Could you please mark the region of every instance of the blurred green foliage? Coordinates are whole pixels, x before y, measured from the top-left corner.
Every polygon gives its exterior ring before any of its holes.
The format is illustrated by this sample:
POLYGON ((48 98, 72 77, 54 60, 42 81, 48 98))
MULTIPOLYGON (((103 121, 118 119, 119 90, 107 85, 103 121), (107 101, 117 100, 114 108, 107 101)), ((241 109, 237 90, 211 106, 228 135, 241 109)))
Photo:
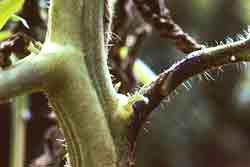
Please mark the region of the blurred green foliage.
POLYGON ((0 14, 0 30, 1 30, 8 20, 13 14, 17 12, 22 8, 24 1, 25 0, 3 0, 1 1, 0 2, 0 9, 1 13, 0 14))

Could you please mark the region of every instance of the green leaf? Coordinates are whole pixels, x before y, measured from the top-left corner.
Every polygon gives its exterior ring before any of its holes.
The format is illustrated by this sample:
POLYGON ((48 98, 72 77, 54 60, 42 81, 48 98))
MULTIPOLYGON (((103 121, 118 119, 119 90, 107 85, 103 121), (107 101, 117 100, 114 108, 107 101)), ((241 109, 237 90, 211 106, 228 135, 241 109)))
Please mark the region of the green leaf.
POLYGON ((2 41, 6 39, 11 36, 12 33, 9 31, 0 31, 0 41, 2 41))
POLYGON ((0 1, 0 30, 1 30, 8 20, 13 14, 17 12, 21 9, 24 2, 24 0, 4 0, 0 1))

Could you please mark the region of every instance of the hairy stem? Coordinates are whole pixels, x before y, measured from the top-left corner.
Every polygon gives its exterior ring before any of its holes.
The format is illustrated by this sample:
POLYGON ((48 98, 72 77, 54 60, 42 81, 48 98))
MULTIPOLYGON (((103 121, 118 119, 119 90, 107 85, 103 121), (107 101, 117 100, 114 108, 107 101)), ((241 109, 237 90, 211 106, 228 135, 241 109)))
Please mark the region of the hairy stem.
POLYGON ((66 1, 56 0, 52 0, 50 3, 49 17, 48 24, 48 30, 46 38, 46 41, 51 41, 62 44, 68 44, 78 46, 82 46, 83 44, 81 39, 82 39, 83 24, 84 20, 82 19, 83 11, 84 11, 88 12, 88 10, 84 8, 88 6, 84 4, 85 0, 76 0, 66 1))
POLYGON ((158 76, 158 78, 153 82, 151 84, 145 91, 144 95, 149 98, 149 102, 148 106, 150 106, 150 111, 157 106, 161 100, 163 98, 169 95, 172 91, 176 89, 176 87, 191 77, 198 74, 215 68, 223 65, 235 63, 245 61, 250 61, 250 38, 247 39, 243 40, 224 45, 204 49, 190 53, 187 57, 173 65, 167 70, 158 76))
MULTIPOLYGON (((115 89, 113 88, 107 64, 107 54, 104 47, 103 23, 104 11, 104 0, 95 0, 91 1, 83 0, 62 1, 58 0, 53 0, 51 4, 48 27, 48 32, 46 40, 51 41, 65 45, 66 44, 74 45, 84 52, 84 58, 86 61, 87 66, 89 75, 95 87, 97 94, 106 114, 110 117, 115 110, 117 106, 117 101, 115 89)), ((108 5, 111 6, 114 4, 114 0, 108 5)))
POLYGON ((197 51, 191 53, 185 58, 171 66, 171 67, 162 73, 146 88, 142 90, 142 94, 149 100, 146 102, 142 101, 138 101, 134 103, 134 110, 132 119, 130 126, 130 132, 129 139, 132 143, 135 141, 140 129, 154 108, 156 108, 164 98, 168 96, 172 92, 181 84, 190 78, 198 74, 215 68, 223 65, 245 61, 250 61, 250 38, 248 35, 247 39, 243 39, 239 41, 215 47, 207 48, 197 51))
POLYGON ((44 79, 44 72, 40 71, 38 67, 39 61, 35 55, 31 55, 21 60, 9 67, 0 71, 0 101, 5 101, 9 99, 18 95, 26 93, 30 93, 34 91, 38 91, 42 89, 42 87, 46 84, 44 79))
POLYGON ((89 166, 94 167, 117 166, 119 158, 114 140, 112 134, 110 121, 112 117, 112 113, 116 111, 117 107, 117 99, 115 91, 112 84, 107 65, 107 57, 104 46, 103 24, 104 8, 104 0, 76 0, 68 1, 52 0, 49 15, 49 28, 46 41, 41 51, 48 63, 47 63, 49 78, 48 84, 45 90, 50 102, 58 117, 60 126, 66 139, 67 148, 69 152, 70 163, 75 167, 89 166))
POLYGON ((85 21, 85 26, 83 27, 84 33, 83 43, 85 44, 83 48, 86 55, 86 62, 90 77, 95 87, 100 101, 105 112, 109 119, 113 114, 116 110, 117 106, 117 101, 116 92, 112 85, 112 83, 110 75, 107 64, 107 54, 104 47, 103 22, 104 11, 103 7, 104 5, 103 1, 95 0, 88 4, 88 10, 92 11, 95 15, 95 17, 85 11, 83 20, 85 21))
POLYGON ((99 100, 94 88, 88 75, 86 66, 83 63, 79 68, 75 68, 79 61, 74 61, 76 62, 63 67, 60 71, 54 70, 57 74, 52 76, 56 78, 54 81, 55 85, 51 84, 50 85, 47 90, 48 98, 58 117, 60 127, 62 128, 66 141, 70 159, 71 165, 75 167, 89 166, 94 167, 115 167, 117 162, 117 157, 112 137, 103 111, 99 102, 99 100), (63 83, 59 87, 58 82, 63 83), (58 77, 54 76, 58 75, 58 77))

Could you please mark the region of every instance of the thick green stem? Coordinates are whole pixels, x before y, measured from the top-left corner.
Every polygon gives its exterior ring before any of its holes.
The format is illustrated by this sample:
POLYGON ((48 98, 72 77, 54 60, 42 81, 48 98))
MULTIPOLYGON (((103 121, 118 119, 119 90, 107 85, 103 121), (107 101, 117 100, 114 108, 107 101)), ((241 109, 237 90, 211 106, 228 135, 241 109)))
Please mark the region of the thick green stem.
MULTIPOLYGON (((87 9, 87 5, 84 4, 84 0, 64 0, 66 1, 58 0, 52 0, 50 3, 49 17, 48 26, 48 30, 46 39, 47 41, 51 41, 62 44, 69 44, 78 46, 82 46, 83 45, 82 41, 82 37, 83 27, 84 26, 82 18, 83 13, 83 9, 89 12, 87 9)), ((90 0, 88 3, 92 3, 90 0)))
POLYGON ((94 0, 90 1, 86 0, 75 0, 69 1, 53 0, 51 3, 50 14, 48 28, 48 32, 46 40, 51 42, 51 41, 65 45, 66 44, 74 45, 84 52, 89 75, 96 89, 98 97, 107 115, 112 115, 111 113, 115 111, 117 106, 117 99, 115 89, 113 88, 111 79, 107 64, 107 55, 105 52, 104 43, 103 26, 104 4, 103 0, 94 0))
POLYGON ((45 53, 47 56, 52 58, 50 66, 56 67, 52 69, 51 68, 50 81, 46 90, 49 100, 55 111, 58 117, 59 123, 65 136, 72 167, 84 167, 82 166, 91 167, 115 167, 117 162, 117 155, 109 127, 97 95, 95 90, 89 77, 82 53, 67 47, 57 51, 54 53, 45 53), (71 56, 76 55, 75 58, 71 56))
POLYGON ((113 138, 114 134, 110 127, 114 127, 111 120, 113 113, 118 109, 118 102, 115 90, 112 85, 111 78, 108 70, 107 61, 107 57, 104 46, 103 23, 103 18, 104 0, 74 0, 70 1, 52 0, 49 17, 49 28, 45 44, 41 52, 47 60, 48 74, 48 86, 46 90, 49 100, 55 111, 58 117, 60 125, 65 136, 70 159, 71 163, 73 167, 100 167, 111 166, 116 167, 120 158, 118 153, 120 150, 117 145, 118 141, 113 138))
POLYGON ((86 61, 90 77, 95 87, 100 101, 105 112, 109 118, 116 111, 117 107, 117 101, 116 92, 112 85, 112 83, 110 75, 107 64, 107 54, 104 47, 103 21, 104 13, 104 0, 93 0, 89 2, 85 0, 85 5, 88 6, 88 12, 84 10, 83 19, 84 24, 83 29, 83 42, 84 44, 83 49, 86 55, 86 61))
POLYGON ((0 102, 6 101, 7 100, 18 95, 30 93, 36 91, 38 91, 42 89, 46 83, 46 77, 43 72, 38 69, 39 63, 40 65, 40 60, 35 55, 31 55, 19 61, 15 64, 8 68, 0 71, 0 102))
POLYGON ((117 161, 115 148, 105 116, 100 104, 96 93, 87 74, 86 66, 82 65, 78 68, 74 68, 78 65, 77 61, 76 64, 72 63, 68 66, 64 66, 65 73, 57 78, 55 75, 52 76, 56 78, 55 84, 61 81, 64 84, 52 86, 48 88, 48 97, 58 116, 59 122, 65 136, 72 166, 75 167, 81 167, 85 166, 92 167, 115 167, 117 161))

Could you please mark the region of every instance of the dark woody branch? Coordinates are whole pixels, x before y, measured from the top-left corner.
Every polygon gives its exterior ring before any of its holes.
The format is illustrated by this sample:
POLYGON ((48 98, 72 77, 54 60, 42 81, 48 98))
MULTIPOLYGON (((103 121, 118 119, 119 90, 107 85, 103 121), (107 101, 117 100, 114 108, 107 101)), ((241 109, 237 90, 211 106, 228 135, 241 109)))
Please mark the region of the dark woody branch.
POLYGON ((203 46, 196 42, 197 41, 183 31, 181 27, 173 21, 173 20, 168 9, 165 4, 165 0, 133 0, 135 5, 141 14, 145 21, 157 30, 163 38, 165 38, 170 39, 174 41, 177 48, 179 50, 185 53, 189 53, 193 51, 201 49, 203 46))
POLYGON ((235 42, 229 44, 221 45, 215 47, 207 48, 197 51, 191 53, 186 57, 173 65, 167 70, 160 74, 156 80, 152 82, 149 86, 142 91, 142 93, 148 100, 147 102, 141 101, 135 102, 133 106, 134 110, 133 117, 129 127, 129 134, 128 138, 131 144, 131 148, 133 146, 139 131, 150 114, 160 103, 164 98, 168 96, 180 85, 191 77, 203 72, 228 64, 247 61, 250 61, 250 40, 249 36, 245 39, 235 42))

